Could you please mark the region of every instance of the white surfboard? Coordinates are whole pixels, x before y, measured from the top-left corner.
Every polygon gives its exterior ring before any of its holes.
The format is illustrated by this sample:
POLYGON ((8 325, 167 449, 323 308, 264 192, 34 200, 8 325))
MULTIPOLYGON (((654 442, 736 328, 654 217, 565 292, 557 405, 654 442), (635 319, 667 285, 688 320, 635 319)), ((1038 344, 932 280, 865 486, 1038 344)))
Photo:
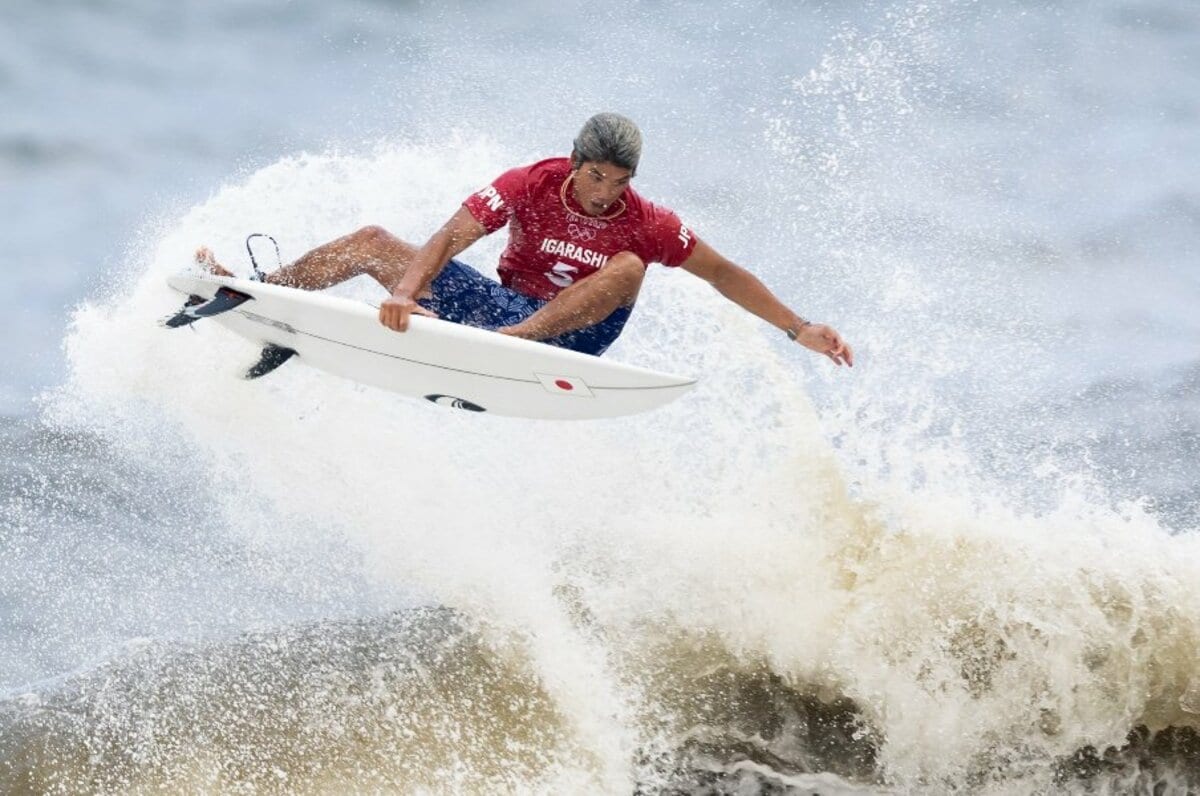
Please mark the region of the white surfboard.
POLYGON ((168 285, 185 295, 211 299, 223 287, 251 297, 236 307, 197 321, 203 325, 216 322, 253 342, 295 350, 298 360, 332 374, 441 405, 511 416, 551 419, 583 419, 619 416, 649 410, 669 402, 691 389, 694 380, 432 318, 413 315, 408 332, 397 333, 380 324, 376 307, 346 298, 241 279, 204 274, 182 274, 168 278, 168 285))

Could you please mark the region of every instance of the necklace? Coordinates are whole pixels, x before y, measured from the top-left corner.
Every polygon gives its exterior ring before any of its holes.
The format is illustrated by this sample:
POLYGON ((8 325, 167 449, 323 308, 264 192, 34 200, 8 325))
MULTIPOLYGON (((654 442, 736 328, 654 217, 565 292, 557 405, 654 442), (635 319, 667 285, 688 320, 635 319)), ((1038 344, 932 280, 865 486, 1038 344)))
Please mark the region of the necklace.
POLYGON ((621 198, 616 199, 617 209, 606 215, 600 216, 592 216, 581 213, 571 208, 567 200, 567 188, 574 178, 574 171, 565 178, 560 189, 560 198, 564 208, 569 213, 577 217, 593 220, 606 221, 614 219, 624 213, 626 209, 626 202, 621 198))

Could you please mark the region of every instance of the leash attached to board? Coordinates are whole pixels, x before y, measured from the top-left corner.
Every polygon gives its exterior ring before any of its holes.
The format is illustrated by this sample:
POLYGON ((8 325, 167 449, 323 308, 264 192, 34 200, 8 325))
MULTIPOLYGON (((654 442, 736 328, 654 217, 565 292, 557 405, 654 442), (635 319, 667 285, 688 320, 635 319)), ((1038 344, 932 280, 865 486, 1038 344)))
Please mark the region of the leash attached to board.
POLYGON ((256 260, 253 249, 251 245, 251 241, 256 238, 266 238, 271 241, 275 249, 277 259, 278 267, 282 267, 282 263, 280 251, 277 241, 272 236, 261 233, 252 233, 246 239, 245 244, 253 268, 255 281, 265 281, 266 274, 260 269, 256 260))

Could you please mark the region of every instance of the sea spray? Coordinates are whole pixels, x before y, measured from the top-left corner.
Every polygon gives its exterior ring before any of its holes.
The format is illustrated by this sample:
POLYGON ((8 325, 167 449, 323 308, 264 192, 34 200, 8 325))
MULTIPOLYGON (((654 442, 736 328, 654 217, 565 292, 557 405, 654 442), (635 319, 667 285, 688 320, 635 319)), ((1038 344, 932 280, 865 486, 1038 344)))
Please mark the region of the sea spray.
MULTIPOLYGON (((1060 218, 1055 205, 1141 201, 1088 166, 1090 191, 1074 192, 1064 151, 1041 149, 1042 139, 1089 151, 1072 130, 1122 144, 1072 98, 1100 96, 1091 82, 1046 92, 1037 33, 1098 64, 1077 73, 1107 80, 1106 60, 1076 36, 1054 39, 1064 12, 974 13, 975 3, 896 4, 876 26, 848 24, 824 52, 797 61, 787 81, 755 80, 755 114, 713 120, 754 138, 753 117, 770 121, 759 151, 734 152, 706 125, 667 138, 655 158, 679 148, 705 155, 684 177, 638 174, 703 237, 765 277, 797 310, 837 325, 862 354, 854 371, 834 370, 681 273, 653 267, 630 327, 609 356, 702 376, 691 396, 653 415, 578 426, 473 417, 395 398, 291 364, 256 384, 236 378, 257 352, 216 326, 169 334, 154 323, 179 303, 162 282, 205 243, 242 274, 244 234, 271 231, 290 260, 315 244, 372 222, 419 243, 466 195, 531 153, 469 132, 448 143, 438 137, 286 158, 240 176, 191 211, 162 219, 124 263, 121 279, 80 308, 67 341, 71 379, 42 405, 55 434, 99 439, 85 466, 122 465, 128 506, 191 505, 158 530, 189 539, 204 574, 187 598, 231 613, 228 626, 172 602, 160 611, 200 627, 110 656, 6 699, 3 737, 33 750, 59 717, 98 754, 75 764, 34 756, 25 773, 65 791, 96 783, 322 790, 331 780, 403 792, 438 781, 480 791, 745 787, 1021 793, 1194 784, 1197 552, 1186 519, 1187 473, 1174 511, 1139 500, 1138 482, 1075 454, 1082 439, 1120 459, 1123 441, 1096 431, 1092 368, 1120 374, 1125 347, 1164 368, 1178 360, 1137 327, 1111 321, 1153 300, 1135 259, 1088 259, 1095 226, 1087 211, 1060 218), (1073 347, 1093 324, 1130 340, 1104 349, 1073 347), (1067 424, 1048 402, 1074 400, 1084 422, 1067 424), (160 662, 186 660, 188 689, 160 662), (988 49, 994 20, 1007 47, 988 49)), ((1139 391, 1101 388, 1113 413, 1137 411, 1139 391)), ((343 295, 376 302, 382 290, 365 279, 336 289, 343 295)), ((95 612, 96 631, 118 639, 131 626, 95 612)), ((497 236, 467 257, 486 271, 501 244, 497 236)), ((1155 240, 1176 240, 1185 212, 1156 227, 1155 240)), ((20 516, 18 534, 45 518, 44 501, 20 516)), ((121 536, 127 527, 104 514, 98 535, 121 536)), ((1115 209, 1106 241, 1130 233, 1115 209)), ((1187 418, 1186 377, 1170 411, 1187 418)), ((431 73, 461 52, 432 53, 431 73)), ((1100 12, 1081 31, 1106 31, 1100 12)), ((682 55, 673 27, 665 47, 682 55)))

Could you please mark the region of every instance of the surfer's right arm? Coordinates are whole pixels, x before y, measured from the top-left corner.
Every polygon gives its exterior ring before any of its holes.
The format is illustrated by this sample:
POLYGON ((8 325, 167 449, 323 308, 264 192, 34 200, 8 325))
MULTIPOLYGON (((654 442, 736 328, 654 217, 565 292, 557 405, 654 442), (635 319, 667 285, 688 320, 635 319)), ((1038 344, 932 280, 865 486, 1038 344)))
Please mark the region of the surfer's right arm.
POLYGON ((425 291, 448 261, 487 234, 487 230, 470 212, 466 207, 460 207, 456 213, 416 252, 399 282, 392 288, 392 295, 381 304, 379 316, 381 323, 394 331, 402 332, 407 331, 409 316, 414 313, 429 316, 434 314, 416 303, 416 297, 425 291))

